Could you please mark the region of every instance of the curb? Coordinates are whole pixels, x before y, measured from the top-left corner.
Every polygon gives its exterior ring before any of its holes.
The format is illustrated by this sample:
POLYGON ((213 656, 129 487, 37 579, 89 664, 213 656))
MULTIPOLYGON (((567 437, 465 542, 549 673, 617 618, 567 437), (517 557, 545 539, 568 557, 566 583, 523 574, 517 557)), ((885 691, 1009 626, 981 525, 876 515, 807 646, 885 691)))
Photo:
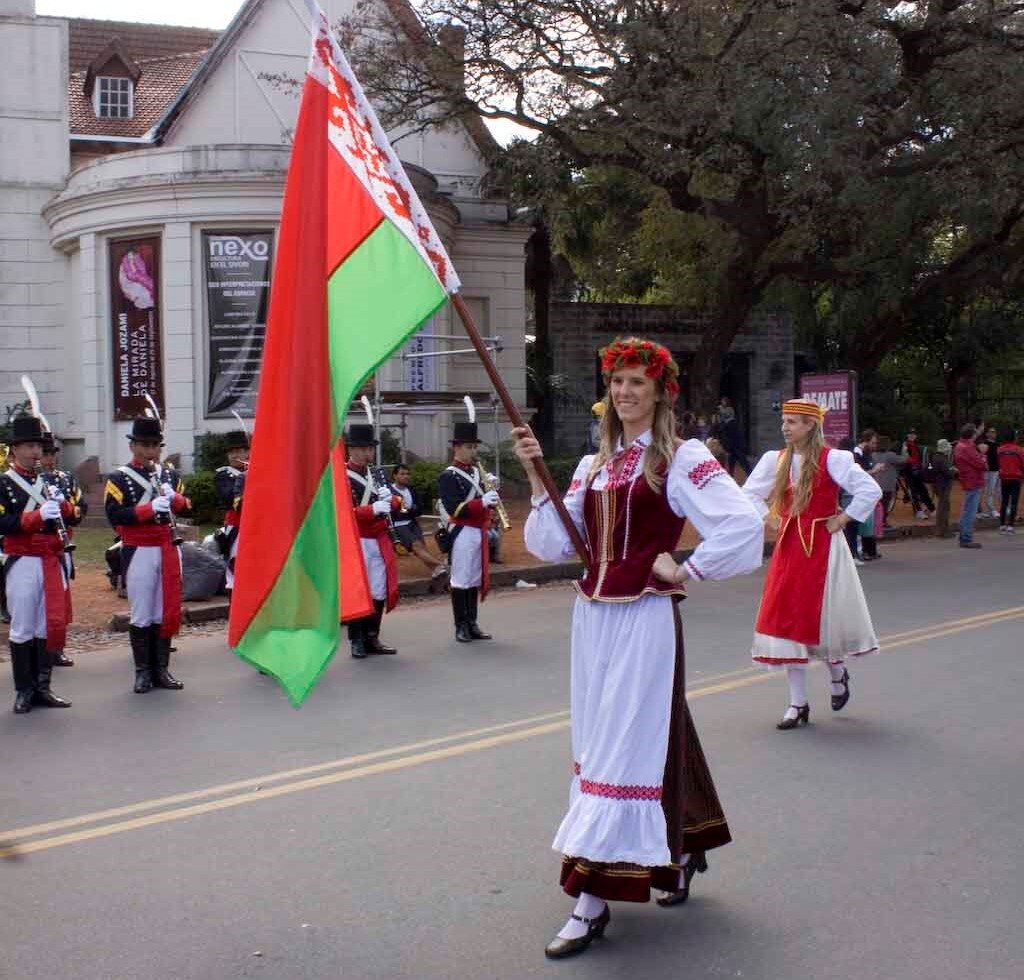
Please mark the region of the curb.
MULTIPOLYGON (((574 579, 581 577, 583 566, 579 560, 533 566, 491 566, 491 588, 512 588, 519 579, 535 584, 574 579)), ((228 619, 229 604, 225 599, 216 599, 205 602, 184 603, 182 621, 186 624, 204 624, 228 619)), ((935 525, 908 525, 888 529, 882 538, 886 543, 906 539, 935 537, 935 525)), ((399 598, 422 597, 437 593, 431 589, 432 579, 421 578, 399 583, 399 598)), ((129 614, 120 612, 111 618, 108 629, 113 632, 127 632, 129 625, 129 614)), ((998 527, 997 519, 978 518, 975 526, 979 530, 994 529, 998 527)), ((675 552, 675 559, 680 562, 692 555, 692 548, 675 552)), ((765 542, 764 559, 770 558, 773 551, 773 543, 765 542)), ((955 536, 957 524, 951 523, 947 535, 950 539, 955 536)))

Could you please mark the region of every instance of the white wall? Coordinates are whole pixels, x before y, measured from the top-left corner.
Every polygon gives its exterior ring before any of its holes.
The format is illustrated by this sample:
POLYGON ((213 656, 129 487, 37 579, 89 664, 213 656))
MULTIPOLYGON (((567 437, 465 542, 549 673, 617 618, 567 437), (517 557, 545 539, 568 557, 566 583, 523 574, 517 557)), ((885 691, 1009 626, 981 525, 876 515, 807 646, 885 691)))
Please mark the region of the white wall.
POLYGON ((40 212, 43 206, 63 184, 68 171, 67 72, 67 33, 65 21, 31 16, 33 4, 3 0, 0 4, 0 235, 0 408, 25 399, 18 380, 23 372, 31 375, 40 393, 44 413, 58 432, 64 432, 68 419, 62 396, 67 362, 64 347, 66 261, 49 246, 49 229, 40 212))
MULTIPOLYGON (((310 19, 302 0, 265 0, 238 40, 167 135, 166 145, 199 145, 217 143, 287 143, 298 110, 299 88, 284 89, 259 76, 267 74, 282 75, 301 83, 308 65, 310 44, 310 19)), ((487 168, 479 151, 462 125, 443 130, 409 135, 392 134, 401 159, 431 171, 440 180, 441 190, 473 193, 487 168)), ((332 22, 352 11, 355 0, 334 0, 320 3, 332 22)))

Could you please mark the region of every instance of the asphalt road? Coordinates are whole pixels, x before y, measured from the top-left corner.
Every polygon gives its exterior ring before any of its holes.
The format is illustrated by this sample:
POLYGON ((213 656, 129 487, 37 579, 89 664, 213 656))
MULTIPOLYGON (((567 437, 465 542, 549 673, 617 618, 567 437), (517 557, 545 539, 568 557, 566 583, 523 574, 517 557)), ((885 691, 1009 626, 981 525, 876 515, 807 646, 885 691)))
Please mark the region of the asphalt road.
POLYGON ((710 873, 696 880, 689 904, 673 909, 617 903, 607 937, 575 960, 549 964, 541 949, 572 908, 557 886, 558 858, 548 847, 565 805, 570 765, 566 712, 571 591, 565 586, 494 595, 480 619, 499 639, 464 647, 451 641, 447 604, 420 604, 388 616, 383 635, 401 648, 399 657, 355 662, 342 650, 302 710, 292 710, 275 684, 235 659, 218 638, 186 638, 173 667, 187 690, 134 696, 127 647, 83 654, 75 668, 57 672, 55 689, 76 701, 72 710, 0 716, 0 919, 0 977, 25 978, 224 980, 228 978, 465 978, 682 976, 686 978, 980 980, 1024 977, 1021 820, 1024 668, 1022 653, 1024 540, 981 535, 985 550, 970 553, 933 539, 889 546, 882 561, 860 570, 885 652, 852 666, 852 702, 839 716, 830 712, 825 672, 811 675, 811 728, 779 734, 773 727, 787 702, 784 680, 749 668, 748 649, 762 577, 695 585, 684 608, 691 705, 736 841, 710 855, 710 873))

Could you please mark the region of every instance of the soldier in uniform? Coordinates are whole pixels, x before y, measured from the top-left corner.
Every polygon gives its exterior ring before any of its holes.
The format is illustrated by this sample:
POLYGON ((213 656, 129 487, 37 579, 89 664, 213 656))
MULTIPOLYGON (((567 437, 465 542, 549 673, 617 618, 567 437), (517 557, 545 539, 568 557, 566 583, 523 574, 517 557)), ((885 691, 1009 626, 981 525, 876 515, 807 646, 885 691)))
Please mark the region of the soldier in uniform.
POLYGON ((242 499, 249 454, 249 441, 244 431, 235 431, 227 433, 227 464, 218 468, 215 473, 215 490, 218 503, 224 510, 224 526, 218 531, 217 540, 226 564, 226 588, 229 594, 233 591, 235 563, 237 553, 242 499))
POLYGON ((52 494, 37 471, 43 448, 44 432, 39 418, 27 415, 14 418, 12 427, 10 468, 0 476, 0 533, 3 537, 6 560, 6 587, 11 620, 9 640, 16 695, 14 713, 27 713, 33 706, 70 707, 70 702, 54 694, 50 687, 52 666, 48 645, 63 649, 70 609, 62 542, 55 523, 60 519, 68 520, 73 514, 70 502, 52 494))
POLYGON ((350 424, 344 443, 349 454, 347 470, 370 590, 374 603, 374 613, 367 617, 349 622, 348 629, 352 656, 360 660, 371 654, 396 654, 397 650, 380 642, 379 634, 383 612, 392 610, 398 603, 397 566, 393 544, 389 532, 388 517, 402 509, 402 498, 393 494, 389 486, 375 486, 369 467, 374 462, 376 442, 373 426, 366 424, 350 424))
POLYGON ((109 521, 121 539, 122 575, 130 605, 130 640, 135 668, 135 693, 146 693, 155 686, 179 691, 184 685, 168 671, 172 637, 180 630, 182 593, 180 554, 172 535, 172 514, 186 515, 190 507, 179 478, 173 469, 159 463, 163 438, 159 419, 135 418, 129 437, 133 460, 110 474, 105 489, 105 511, 109 521))
MULTIPOLYGON (((72 536, 71 528, 79 525, 87 513, 88 507, 75 476, 70 472, 58 468, 58 455, 60 447, 52 433, 44 431, 44 437, 41 462, 41 475, 45 484, 53 488, 71 505, 72 513, 65 521, 69 536, 72 536)), ((50 644, 51 661, 54 666, 73 666, 74 662, 62 649, 56 649, 50 644)), ((72 551, 67 551, 63 554, 69 583, 75 579, 75 568, 72 551)))
POLYGON ((484 490, 480 481, 481 471, 477 466, 479 441, 476 422, 459 422, 454 423, 452 464, 443 471, 438 481, 438 494, 450 521, 450 588, 457 641, 464 642, 492 638, 481 630, 477 622, 478 602, 485 598, 489 589, 489 546, 488 531, 491 511, 499 502, 499 495, 495 489, 484 490))

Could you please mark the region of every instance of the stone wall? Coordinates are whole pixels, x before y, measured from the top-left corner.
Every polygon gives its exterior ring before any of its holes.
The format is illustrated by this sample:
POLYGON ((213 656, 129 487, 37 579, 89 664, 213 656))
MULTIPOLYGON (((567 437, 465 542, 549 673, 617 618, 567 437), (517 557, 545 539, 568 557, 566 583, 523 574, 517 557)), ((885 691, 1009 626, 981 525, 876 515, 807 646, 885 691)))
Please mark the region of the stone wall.
MULTIPOLYGON (((570 455, 578 453, 585 446, 591 417, 590 406, 603 392, 598 373, 597 350, 618 336, 636 335, 657 340, 678 356, 690 354, 697 349, 703 317, 678 308, 644 305, 556 302, 551 304, 551 334, 553 372, 565 386, 556 411, 555 453, 570 455)), ((733 380, 747 388, 746 396, 738 399, 737 411, 749 434, 751 454, 762 452, 778 443, 779 402, 795 393, 792 328, 787 316, 778 312, 757 313, 737 336, 731 348, 733 380), (745 371, 747 376, 737 379, 734 374, 745 371)))

